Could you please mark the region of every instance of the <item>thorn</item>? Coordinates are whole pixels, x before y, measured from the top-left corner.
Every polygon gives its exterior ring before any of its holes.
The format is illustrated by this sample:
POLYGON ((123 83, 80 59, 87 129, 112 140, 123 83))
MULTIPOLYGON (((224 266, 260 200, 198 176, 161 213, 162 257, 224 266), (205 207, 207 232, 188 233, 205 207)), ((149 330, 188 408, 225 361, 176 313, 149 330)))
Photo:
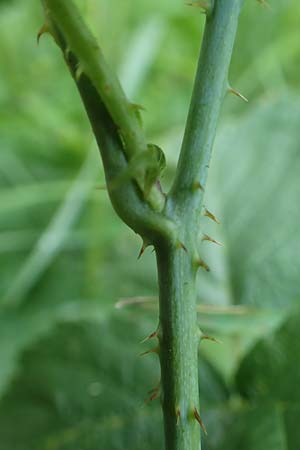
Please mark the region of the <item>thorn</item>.
POLYGON ((202 185, 199 181, 196 181, 193 185, 193 190, 201 190, 203 192, 205 191, 204 187, 202 185))
POLYGON ((265 0, 257 0, 260 5, 270 10, 271 11, 272 9, 268 2, 265 0))
POLYGON ((139 260, 143 255, 147 247, 150 245, 149 242, 148 242, 144 240, 143 239, 143 243, 137 259, 139 260))
POLYGON ((146 108, 143 106, 139 104, 133 103, 131 103, 131 107, 135 110, 144 111, 146 111, 146 108))
POLYGON ((40 29, 37 34, 37 44, 39 44, 40 40, 41 36, 47 33, 50 33, 50 30, 48 25, 46 24, 44 24, 40 29))
POLYGON ((67 61, 69 61, 70 55, 71 55, 71 51, 69 47, 66 47, 64 53, 64 55, 67 61))
POLYGON ((220 246, 222 246, 224 245, 220 242, 216 240, 215 240, 209 236, 205 234, 204 234, 202 238, 202 241, 208 241, 212 243, 216 244, 220 246))
POLYGON ((146 399, 145 403, 147 404, 151 402, 157 398, 159 396, 160 392, 160 381, 157 386, 147 392, 148 395, 150 395, 150 397, 146 399))
POLYGON ((207 335, 202 335, 200 339, 200 341, 203 340, 208 340, 215 343, 220 344, 224 344, 221 341, 211 336, 207 335))
POLYGON ((233 88, 229 87, 228 90, 228 92, 233 94, 241 99, 247 103, 248 103, 248 99, 244 96, 238 91, 233 88))
POLYGON ((77 82, 79 81, 81 76, 82 76, 83 72, 83 70, 82 66, 78 65, 78 67, 76 69, 75 74, 75 78, 77 82))
POLYGON ((186 4, 187 6, 198 7, 202 9, 205 14, 209 12, 211 8, 211 6, 209 2, 203 0, 199 0, 199 1, 186 2, 186 4))
POLYGON ((197 259, 196 262, 197 267, 201 267, 202 268, 208 272, 210 272, 210 269, 208 265, 201 259, 197 259))
POLYGON ((198 408, 194 408, 194 416, 197 421, 200 425, 202 429, 205 434, 206 435, 207 435, 207 431, 205 426, 203 422, 197 409, 198 408))
POLYGON ((179 407, 177 407, 176 410, 176 415, 177 419, 176 424, 178 425, 181 415, 181 413, 179 407))
POLYGON ((140 344, 142 344, 158 336, 158 331, 156 330, 141 341, 140 344))
POLYGON ((149 396, 148 402, 151 402, 158 398, 159 394, 159 389, 158 389, 154 392, 153 393, 150 397, 149 396))
POLYGON ((207 209, 205 207, 204 216, 206 216, 215 222, 215 223, 220 224, 220 222, 213 213, 212 213, 207 209))
POLYGON ((149 350, 141 353, 138 355, 141 357, 149 354, 154 353, 158 354, 159 352, 159 347, 155 347, 155 348, 149 350))
POLYGON ((188 251, 185 245, 180 241, 178 241, 176 245, 176 247, 179 249, 183 249, 187 254, 188 252, 188 251))

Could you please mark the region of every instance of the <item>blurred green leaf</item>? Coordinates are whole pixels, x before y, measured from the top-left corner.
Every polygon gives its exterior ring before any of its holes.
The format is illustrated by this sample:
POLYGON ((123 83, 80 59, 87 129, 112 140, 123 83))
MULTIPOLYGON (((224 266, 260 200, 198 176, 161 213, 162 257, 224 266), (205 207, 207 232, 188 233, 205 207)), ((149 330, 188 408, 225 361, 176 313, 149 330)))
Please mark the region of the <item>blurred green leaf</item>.
MULTIPOLYGON (((151 357, 139 358, 138 354, 142 348, 139 342, 145 331, 134 316, 122 316, 107 320, 77 321, 60 323, 54 330, 23 354, 18 371, 0 403, 0 450, 21 450, 29 448, 33 450, 57 450, 77 448, 91 450, 103 447, 116 450, 124 447, 124 441, 132 449, 160 449, 162 444, 161 412, 159 402, 147 406, 144 402, 149 396, 146 392, 158 383, 159 377, 159 365, 151 357), (18 433, 13 427, 18 422, 18 433)), ((202 385, 204 405, 213 405, 227 398, 228 394, 223 382, 204 359, 199 368, 202 385)))
POLYGON ((300 353, 300 342, 299 338, 300 320, 300 314, 296 310, 284 323, 280 329, 276 332, 271 334, 263 340, 258 343, 242 362, 237 374, 237 385, 241 394, 253 402, 264 401, 270 401, 287 405, 300 405, 300 391, 296 388, 298 384, 300 371, 300 361, 297 357, 300 353))
POLYGON ((221 442, 203 447, 206 450, 212 449, 217 450, 285 450, 288 448, 292 450, 292 447, 287 447, 286 436, 283 426, 282 416, 280 412, 272 407, 262 405, 247 411, 242 411, 238 414, 228 413, 228 421, 222 435, 221 442))
POLYGON ((298 179, 300 168, 300 157, 298 135, 300 108, 299 97, 291 94, 283 98, 266 99, 253 105, 244 117, 231 119, 220 130, 217 139, 205 202, 208 209, 213 211, 221 221, 221 226, 209 223, 207 217, 203 221, 203 231, 224 244, 222 249, 205 242, 200 246, 211 269, 210 276, 199 274, 199 296, 203 302, 217 304, 243 304, 260 308, 290 308, 300 296, 300 286, 298 280, 300 265, 299 251, 300 247, 297 226, 300 217, 297 205, 300 194, 300 186, 298 179))

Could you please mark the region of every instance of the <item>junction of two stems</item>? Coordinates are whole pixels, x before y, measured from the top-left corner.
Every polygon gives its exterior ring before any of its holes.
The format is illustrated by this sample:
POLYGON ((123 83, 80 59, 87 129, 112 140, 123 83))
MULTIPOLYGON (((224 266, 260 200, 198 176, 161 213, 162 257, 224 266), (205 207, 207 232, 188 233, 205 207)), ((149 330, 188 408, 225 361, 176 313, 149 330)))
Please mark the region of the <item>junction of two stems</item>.
MULTIPOLYGON (((228 72, 242 0, 212 0, 197 2, 207 15, 207 19, 195 84, 181 152, 173 186, 167 198, 162 192, 158 180, 162 155, 159 150, 154 149, 153 154, 158 155, 157 162, 148 156, 148 148, 137 110, 127 99, 116 77, 108 66, 98 45, 84 24, 71 0, 42 0, 46 15, 46 25, 40 30, 50 32, 62 50, 77 86, 91 123, 102 157, 110 198, 115 209, 123 221, 143 237, 144 242, 141 255, 148 244, 153 244, 156 250, 159 282, 160 314, 158 331, 150 336, 159 338, 159 346, 154 349, 159 353, 161 368, 161 398, 164 415, 166 450, 198 450, 200 446, 200 428, 203 424, 199 412, 198 349, 201 334, 197 324, 196 301, 196 275, 199 268, 209 271, 209 266, 198 256, 198 243, 196 237, 199 230, 203 196, 217 123, 224 96, 228 91, 240 96, 238 92, 229 87, 228 72), (141 156, 141 162, 136 172, 132 170, 132 162, 141 156), (145 189, 145 180, 151 176, 150 188, 145 189), (122 176, 121 185, 114 183, 122 176)), ((205 214, 213 220, 218 220, 207 209, 205 214)), ((213 239, 204 234, 203 239, 216 243, 213 239)))

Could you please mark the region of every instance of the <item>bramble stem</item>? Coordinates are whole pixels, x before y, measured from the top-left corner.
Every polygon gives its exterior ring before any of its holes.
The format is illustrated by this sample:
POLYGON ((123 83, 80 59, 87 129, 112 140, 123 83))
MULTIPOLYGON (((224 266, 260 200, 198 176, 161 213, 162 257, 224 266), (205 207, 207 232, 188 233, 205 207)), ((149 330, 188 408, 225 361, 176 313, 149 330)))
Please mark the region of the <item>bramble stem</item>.
POLYGON ((158 275, 159 279, 160 301, 159 336, 160 347, 162 406, 164 416, 165 438, 166 450, 198 450, 200 443, 200 428, 194 416, 195 409, 199 410, 198 365, 198 348, 200 340, 200 335, 197 323, 195 282, 196 278, 196 270, 190 256, 182 249, 177 248, 175 243, 171 241, 162 243, 157 250, 158 275))
MULTIPOLYGON (((160 312, 158 333, 161 370, 162 403, 164 418, 166 450, 197 450, 201 449, 200 436, 200 427, 202 423, 200 415, 198 369, 198 350, 201 334, 197 324, 196 301, 196 276, 198 268, 209 269, 199 256, 199 225, 204 191, 217 123, 223 99, 229 88, 228 73, 241 8, 243 0, 212 0, 207 9, 207 18, 199 63, 183 142, 175 178, 170 194, 165 198, 158 183, 153 184, 149 197, 144 195, 144 179, 139 175, 126 179, 120 188, 112 188, 113 182, 128 169, 131 157, 148 150, 141 126, 116 77, 106 63, 98 45, 84 24, 71 0, 42 0, 49 28, 62 51, 80 93, 101 152, 110 198, 115 209, 123 221, 143 237, 146 243, 152 243, 155 247, 157 258, 160 312)), ((154 168, 145 166, 146 172, 154 168)))
POLYGON ((199 450, 201 446, 199 425, 194 414, 195 408, 199 413, 198 358, 198 349, 200 342, 200 331, 197 326, 196 301, 196 263, 200 261, 198 253, 199 225, 201 215, 202 201, 215 133, 222 102, 228 87, 228 74, 242 0, 215 0, 213 9, 207 18, 199 63, 180 157, 173 186, 167 201, 166 213, 178 225, 178 239, 186 246, 187 252, 177 249, 175 243, 169 242, 157 247, 157 257, 160 298, 160 347, 162 399, 165 429, 166 450, 199 450))
MULTIPOLYGON (((132 104, 126 97, 117 77, 108 65, 96 40, 82 19, 72 0, 42 0, 49 28, 57 42, 61 46, 57 35, 61 34, 65 43, 64 54, 66 59, 70 53, 76 56, 77 66, 73 74, 75 81, 79 81, 83 75, 87 76, 95 88, 113 122, 120 137, 121 147, 128 161, 141 153, 147 152, 148 146, 141 123, 139 112, 136 105, 132 104)), ((160 211, 163 207, 165 198, 155 183, 147 194, 147 200, 154 210, 160 211)), ((138 170, 134 177, 142 193, 145 193, 145 170, 138 170)), ((119 172, 118 176, 123 175, 119 172)))
POLYGON ((212 13, 207 17, 203 40, 192 97, 181 151, 175 178, 171 192, 171 196, 180 216, 184 213, 185 217, 192 218, 199 223, 203 196, 217 124, 222 103, 229 86, 228 79, 228 73, 237 29, 239 14, 244 0, 215 0, 212 13), (203 188, 197 189, 197 185, 203 188), (194 186, 194 196, 192 192, 194 186))

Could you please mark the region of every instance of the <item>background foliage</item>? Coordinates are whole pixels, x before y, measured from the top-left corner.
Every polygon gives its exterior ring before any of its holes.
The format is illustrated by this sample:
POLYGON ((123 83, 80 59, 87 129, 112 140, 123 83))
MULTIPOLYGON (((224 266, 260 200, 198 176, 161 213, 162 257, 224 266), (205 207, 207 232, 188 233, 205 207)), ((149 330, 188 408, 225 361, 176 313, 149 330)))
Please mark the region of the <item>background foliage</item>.
MULTIPOLYGON (((116 218, 103 187, 104 180, 99 156, 78 96, 57 49, 49 37, 44 37, 37 48, 36 34, 42 23, 42 13, 37 0, 0 1, 0 6, 0 295, 0 450, 77 450, 162 449, 162 430, 159 402, 145 403, 149 391, 159 380, 158 364, 154 356, 138 358, 138 353, 148 348, 138 342, 155 328, 157 318, 155 257, 150 251, 137 263, 140 240, 116 218), (133 305, 115 309, 117 300, 143 296, 133 305)), ((203 231, 224 243, 223 248, 200 244, 212 271, 199 276, 199 321, 202 329, 223 341, 219 346, 208 342, 201 344, 200 380, 203 418, 209 434, 203 440, 204 450, 298 450, 300 443, 299 351, 300 244, 299 237, 300 156, 299 137, 300 105, 300 42, 299 38, 300 6, 297 0, 270 0, 270 8, 263 8, 253 0, 247 0, 242 16, 231 72, 231 83, 250 99, 249 106, 233 98, 226 99, 217 138, 205 203, 221 220, 220 226, 203 219, 203 231)), ((77 2, 101 43, 106 55, 119 74, 131 99, 145 106, 144 120, 150 142, 155 142, 166 151, 169 168, 164 180, 167 189, 175 167, 189 101, 203 26, 203 19, 197 9, 187 7, 180 1, 81 0, 77 2)))

